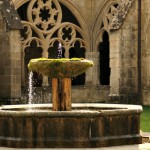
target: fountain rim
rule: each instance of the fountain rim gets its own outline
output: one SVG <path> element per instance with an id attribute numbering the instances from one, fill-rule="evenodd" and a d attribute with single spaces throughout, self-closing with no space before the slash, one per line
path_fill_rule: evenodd
<path id="1" fill-rule="evenodd" d="M 49 76 L 51 78 L 69 78 L 74 77 L 83 73 L 87 71 L 86 70 L 94 65 L 92 60 L 85 59 L 81 58 L 70 58 L 72 59 L 66 58 L 53 59 L 47 58 L 38 58 L 34 59 L 31 59 L 29 63 L 28 62 L 28 67 L 29 71 L 33 71 L 44 76 Z"/>
<path id="2" fill-rule="evenodd" d="M 52 104 L 33 104 L 29 106 L 28 104 L 20 105 L 4 105 L 0 106 L 0 116 L 23 117 L 64 117 L 90 117 L 105 116 L 124 115 L 122 114 L 127 115 L 135 113 L 140 114 L 142 111 L 142 106 L 140 105 L 135 105 L 117 104 L 102 104 L 81 103 L 73 103 L 72 106 L 72 111 L 53 111 L 52 108 Z M 31 108 L 33 109 L 32 111 L 28 111 L 27 108 Z M 45 107 L 44 111 L 40 110 Z M 34 110 L 35 109 L 33 108 L 38 108 L 38 110 Z"/>

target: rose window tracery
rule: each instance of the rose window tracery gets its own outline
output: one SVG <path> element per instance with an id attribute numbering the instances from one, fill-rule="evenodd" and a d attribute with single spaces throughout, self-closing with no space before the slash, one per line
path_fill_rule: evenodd
<path id="1" fill-rule="evenodd" d="M 61 7 L 60 6 L 57 0 L 32 0 L 29 4 L 27 12 L 29 13 L 27 13 L 27 17 L 29 21 L 30 22 L 31 22 L 42 31 L 46 32 L 52 29 L 52 27 L 53 27 L 58 24 L 61 23 L 62 15 Z"/>

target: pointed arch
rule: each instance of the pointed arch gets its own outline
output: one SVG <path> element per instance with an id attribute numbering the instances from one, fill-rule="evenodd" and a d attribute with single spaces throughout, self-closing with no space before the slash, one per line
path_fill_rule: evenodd
<path id="1" fill-rule="evenodd" d="M 107 0 L 103 2 L 98 10 L 97 14 L 94 19 L 94 22 L 92 27 L 93 35 L 94 35 L 93 38 L 93 50 L 97 51 L 98 47 L 100 41 L 97 41 L 102 39 L 102 37 L 101 36 L 104 30 L 108 32 L 109 35 L 109 28 L 108 30 L 109 23 L 110 23 L 113 16 L 119 3 L 122 1 L 120 0 L 115 0 L 113 1 Z M 95 42 L 96 40 L 96 44 Z"/>
<path id="2" fill-rule="evenodd" d="M 78 49 L 85 52 L 86 51 L 90 49 L 90 38 L 88 29 L 86 21 L 82 12 L 75 4 L 69 1 L 59 0 L 48 0 L 44 1 L 36 0 L 14 0 L 15 7 L 22 16 L 22 23 L 24 24 L 24 28 L 22 36 L 22 42 L 23 54 L 25 51 L 26 47 L 28 47 L 28 49 L 36 49 L 37 46 L 41 46 L 39 47 L 42 48 L 42 56 L 40 57 L 49 57 L 52 49 L 56 44 L 56 43 L 61 42 L 65 57 L 69 57 L 69 52 L 70 48 L 74 47 L 78 42 Z M 70 20 L 63 20 L 63 14 L 66 14 L 66 12 L 69 12 L 72 17 L 74 22 L 70 22 Z M 29 44 L 31 44 L 33 40 L 36 44 L 34 48 Z M 28 70 L 23 66 L 22 65 L 23 69 L 22 68 L 23 73 L 21 74 L 26 74 L 23 72 Z M 22 60 L 22 64 L 24 64 L 24 60 Z M 24 55 L 23 59 L 26 58 Z M 24 9 L 24 11 L 21 10 Z"/>
<path id="3" fill-rule="evenodd" d="M 86 38 L 85 39 L 86 45 L 87 43 L 87 49 L 85 50 L 90 51 L 90 43 L 91 37 L 89 36 L 90 34 L 90 29 L 89 29 L 87 21 L 83 12 L 76 4 L 71 1 L 62 0 L 58 0 L 58 2 L 59 2 L 68 8 L 73 14 L 79 23 L 81 28 L 83 31 Z M 32 0 L 13 0 L 16 10 L 17 9 L 24 4 Z"/>

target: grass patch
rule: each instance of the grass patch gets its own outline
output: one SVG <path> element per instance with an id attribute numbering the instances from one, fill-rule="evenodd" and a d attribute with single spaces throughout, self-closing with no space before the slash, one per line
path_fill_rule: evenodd
<path id="1" fill-rule="evenodd" d="M 140 119 L 141 130 L 144 132 L 150 132 L 150 106 L 143 106 L 143 112 L 141 114 L 141 121 Z"/>

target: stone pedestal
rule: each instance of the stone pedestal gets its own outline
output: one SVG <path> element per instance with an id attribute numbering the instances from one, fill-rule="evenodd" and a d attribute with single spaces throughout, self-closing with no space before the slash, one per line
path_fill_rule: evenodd
<path id="1" fill-rule="evenodd" d="M 52 81 L 52 96 L 53 110 L 56 111 L 71 111 L 71 78 L 62 78 L 64 79 L 53 78 Z"/>

